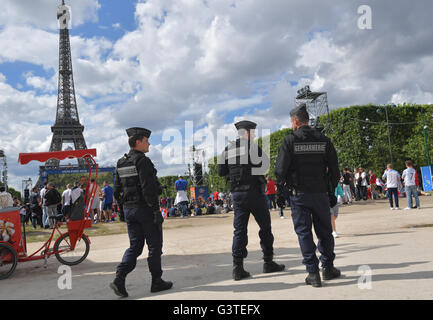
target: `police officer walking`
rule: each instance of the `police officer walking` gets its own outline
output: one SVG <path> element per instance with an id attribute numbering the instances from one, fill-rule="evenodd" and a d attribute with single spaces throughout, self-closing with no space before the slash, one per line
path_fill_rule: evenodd
<path id="1" fill-rule="evenodd" d="M 238 131 L 239 137 L 236 141 L 228 145 L 218 161 L 218 174 L 221 176 L 227 176 L 230 184 L 233 200 L 234 216 L 234 233 L 232 249 L 233 261 L 233 280 L 240 280 L 249 277 L 250 273 L 244 270 L 243 261 L 247 256 L 247 244 L 248 242 L 247 231 L 248 222 L 251 212 L 260 228 L 259 235 L 264 260 L 263 273 L 278 272 L 284 270 L 285 266 L 278 264 L 273 261 L 273 245 L 274 239 L 271 229 L 271 219 L 265 196 L 265 190 L 266 180 L 263 176 L 269 168 L 269 159 L 254 142 L 256 123 L 249 121 L 240 121 L 234 125 Z"/>
<path id="2" fill-rule="evenodd" d="M 290 113 L 293 131 L 290 135 L 286 136 L 280 147 L 275 167 L 275 172 L 277 179 L 278 190 L 283 190 L 283 186 L 287 185 L 292 192 L 290 198 L 292 210 L 292 218 L 295 230 L 298 236 L 300 246 L 308 274 L 306 284 L 315 287 L 321 287 L 321 279 L 319 271 L 319 261 L 316 255 L 316 246 L 313 240 L 312 227 L 313 224 L 318 240 L 317 248 L 321 254 L 320 260 L 322 264 L 322 275 L 324 280 L 329 280 L 340 276 L 340 271 L 332 265 L 335 258 L 330 212 L 330 201 L 332 207 L 337 201 L 333 192 L 339 180 L 339 169 L 336 151 L 330 139 L 316 129 L 309 126 L 309 115 L 304 104 L 293 109 Z M 279 202 L 282 195 L 278 194 Z"/>
<path id="3" fill-rule="evenodd" d="M 158 197 L 163 191 L 156 176 L 157 172 L 151 160 L 145 156 L 149 149 L 150 144 L 148 140 L 151 134 L 150 130 L 135 127 L 126 130 L 129 140 L 130 151 L 117 161 L 114 196 L 118 203 L 123 203 L 125 220 L 127 224 L 130 246 L 125 252 L 122 261 L 118 266 L 115 279 L 110 285 L 116 295 L 123 297 L 128 296 L 125 286 L 125 278 L 136 266 L 137 257 L 141 255 L 145 242 L 148 246 L 148 267 L 152 276 L 151 293 L 166 290 L 172 287 L 172 283 L 161 279 L 162 274 L 161 261 L 163 239 L 162 234 L 162 228 L 163 218 L 160 211 Z"/>

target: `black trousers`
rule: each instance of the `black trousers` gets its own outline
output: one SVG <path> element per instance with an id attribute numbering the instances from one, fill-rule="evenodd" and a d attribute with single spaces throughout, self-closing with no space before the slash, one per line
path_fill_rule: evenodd
<path id="1" fill-rule="evenodd" d="M 260 242 L 264 257 L 273 257 L 273 246 L 274 238 L 271 229 L 271 222 L 270 215 L 265 195 L 257 189 L 252 190 L 232 193 L 234 213 L 234 233 L 232 249 L 232 254 L 234 258 L 242 259 L 247 257 L 248 253 L 247 248 L 248 240 L 247 229 L 250 213 L 253 215 L 260 228 L 259 234 Z"/>
<path id="2" fill-rule="evenodd" d="M 31 210 L 31 219 L 33 227 L 36 229 L 36 225 L 41 225 L 39 226 L 43 227 L 42 220 L 42 210 L 40 206 L 36 206 L 32 209 Z"/>
<path id="3" fill-rule="evenodd" d="M 398 191 L 398 189 L 396 188 L 388 188 L 387 191 L 387 195 L 389 199 L 390 206 L 392 209 L 393 205 L 393 197 L 394 195 L 394 199 L 396 208 L 400 207 L 399 206 Z"/>
<path id="4" fill-rule="evenodd" d="M 368 198 L 367 190 L 367 186 L 360 186 L 360 199 L 367 200 Z"/>
<path id="5" fill-rule="evenodd" d="M 299 193 L 295 196 L 291 196 L 292 219 L 298 239 L 303 257 L 303 262 L 306 266 L 307 272 L 319 272 L 319 261 L 316 255 L 316 248 L 321 253 L 320 260 L 322 263 L 322 267 L 326 267 L 333 266 L 333 262 L 335 258 L 334 249 L 334 238 L 332 235 L 332 229 L 329 203 L 329 199 L 326 193 L 321 193 L 309 194 Z M 317 248 L 313 239 L 312 228 L 313 226 L 318 239 Z"/>
<path id="6" fill-rule="evenodd" d="M 153 278 L 159 278 L 162 274 L 161 260 L 163 239 L 162 234 L 157 225 L 153 221 L 154 217 L 151 208 L 125 208 L 125 220 L 127 224 L 130 246 L 125 252 L 122 261 L 117 268 L 117 275 L 125 278 L 127 274 L 131 272 L 136 266 L 137 259 L 142 253 L 146 241 L 148 248 L 148 264 L 149 270 Z"/>
<path id="7" fill-rule="evenodd" d="M 275 196 L 277 195 L 274 194 L 268 194 L 267 196 L 266 194 L 269 211 L 271 209 L 276 209 L 277 207 Z"/>
<path id="8" fill-rule="evenodd" d="M 356 185 L 356 192 L 355 197 L 356 201 L 357 201 L 361 200 L 362 196 L 361 194 L 362 190 L 361 192 L 361 187 L 360 185 Z"/>

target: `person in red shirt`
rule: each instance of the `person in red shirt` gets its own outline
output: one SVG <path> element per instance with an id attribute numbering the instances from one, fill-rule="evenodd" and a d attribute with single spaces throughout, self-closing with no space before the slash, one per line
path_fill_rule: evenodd
<path id="1" fill-rule="evenodd" d="M 161 202 L 161 206 L 162 208 L 166 208 L 167 206 L 167 202 L 165 198 L 166 197 L 162 197 L 160 201 Z"/>
<path id="2" fill-rule="evenodd" d="M 374 199 L 378 199 L 379 197 L 377 191 L 377 186 L 376 181 L 377 179 L 372 170 L 370 170 L 369 173 L 369 180 L 370 188 L 371 198 Z"/>
<path id="3" fill-rule="evenodd" d="M 220 192 L 216 191 L 213 193 L 214 201 L 220 200 L 219 199 L 219 193 Z"/>
<path id="4" fill-rule="evenodd" d="M 276 201 L 275 197 L 276 193 L 275 182 L 270 176 L 267 177 L 266 194 L 268 205 L 269 210 L 277 209 L 276 205 Z"/>

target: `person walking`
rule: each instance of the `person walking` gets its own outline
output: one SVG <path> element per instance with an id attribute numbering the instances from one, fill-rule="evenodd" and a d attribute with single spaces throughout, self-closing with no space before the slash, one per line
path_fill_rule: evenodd
<path id="1" fill-rule="evenodd" d="M 330 209 L 331 216 L 331 220 L 332 230 L 333 230 L 332 234 L 334 238 L 338 238 L 339 236 L 337 232 L 336 225 L 336 223 L 335 222 L 338 216 L 339 208 L 339 206 L 338 201 L 333 208 L 332 206 Z M 336 188 L 335 189 L 335 195 L 336 197 L 341 196 L 339 197 L 344 197 L 344 193 L 339 183 L 338 183 Z"/>
<path id="2" fill-rule="evenodd" d="M 43 228 L 42 219 L 42 202 L 40 196 L 40 194 L 37 187 L 34 187 L 30 196 L 29 201 L 30 202 L 31 218 L 32 224 L 34 229 L 36 229 L 36 225 L 40 225 L 41 228 Z"/>
<path id="3" fill-rule="evenodd" d="M 360 180 L 359 188 L 360 192 L 360 199 L 363 199 L 365 202 L 368 198 L 367 193 L 367 188 L 369 183 L 367 175 L 363 168 L 359 168 L 359 176 L 358 180 Z"/>
<path id="4" fill-rule="evenodd" d="M 276 190 L 275 182 L 276 181 L 272 180 L 271 176 L 267 176 L 266 193 L 267 201 L 269 210 L 273 210 L 277 208 L 276 199 L 275 200 Z"/>
<path id="5" fill-rule="evenodd" d="M 318 130 L 309 126 L 309 116 L 305 103 L 291 110 L 290 114 L 293 132 L 285 137 L 280 147 L 275 166 L 275 173 L 277 177 L 277 186 L 287 185 L 292 192 L 290 197 L 293 223 L 299 242 L 303 258 L 308 274 L 305 283 L 314 287 L 322 287 L 319 269 L 319 261 L 316 255 L 316 247 L 321 254 L 320 259 L 322 263 L 322 275 L 324 280 L 330 280 L 338 277 L 342 274 L 334 265 L 335 254 L 330 213 L 330 207 L 334 207 L 337 200 L 334 193 L 340 177 L 337 154 L 331 140 Z M 313 224 L 318 240 L 318 246 L 314 242 L 312 231 Z M 277 190 L 283 190 L 279 186 Z"/>
<path id="6" fill-rule="evenodd" d="M 147 129 L 134 127 L 126 130 L 130 149 L 129 153 L 120 158 L 117 163 L 114 190 L 114 197 L 116 201 L 123 204 L 125 222 L 127 224 L 130 246 L 125 252 L 121 262 L 117 267 L 115 279 L 110 285 L 115 294 L 122 297 L 127 297 L 128 293 L 126 289 L 125 282 L 127 275 L 135 269 L 137 258 L 141 255 L 146 241 L 148 248 L 148 267 L 152 277 L 151 292 L 158 292 L 172 288 L 173 282 L 162 280 L 162 272 L 161 260 L 163 240 L 162 226 L 164 219 L 160 211 L 158 198 L 162 193 L 162 188 L 157 178 L 157 172 L 151 160 L 145 155 L 149 150 L 149 139 L 151 131 Z"/>
<path id="7" fill-rule="evenodd" d="M 361 198 L 361 185 L 362 179 L 360 175 L 361 175 L 359 168 L 354 168 L 354 179 L 355 197 L 355 201 L 359 201 Z"/>
<path id="8" fill-rule="evenodd" d="M 402 174 L 402 178 L 404 179 L 404 183 L 405 191 L 407 199 L 407 206 L 404 210 L 411 210 L 412 208 L 412 195 L 415 199 L 417 209 L 421 209 L 420 207 L 420 203 L 418 195 L 416 179 L 416 175 L 417 175 L 416 171 L 413 167 L 413 165 L 412 161 L 408 160 L 405 163 L 407 169 L 404 170 Z"/>
<path id="9" fill-rule="evenodd" d="M 54 228 L 55 220 L 50 217 L 55 217 L 57 213 L 57 207 L 59 203 L 61 203 L 62 198 L 60 194 L 56 189 L 54 183 L 51 182 L 47 184 L 47 190 L 44 195 L 45 201 L 46 199 L 45 204 L 47 208 L 47 216 L 48 224 L 49 228 L 53 229 Z"/>
<path id="10" fill-rule="evenodd" d="M 46 181 L 43 183 L 44 187 L 40 190 L 40 194 L 42 202 L 42 213 L 43 211 L 42 218 L 42 223 L 44 228 L 48 228 L 49 227 L 48 222 L 47 213 L 47 209 L 45 197 L 45 194 L 48 189 L 47 188 L 48 182 Z"/>
<path id="11" fill-rule="evenodd" d="M 72 199 L 71 195 L 72 187 L 71 183 L 66 186 L 66 188 L 62 194 L 62 211 L 63 215 L 67 218 L 69 217 L 70 213 Z"/>
<path id="12" fill-rule="evenodd" d="M 177 193 L 174 204 L 175 206 L 178 205 L 181 212 L 181 218 L 185 218 L 183 217 L 187 215 L 187 207 L 188 203 L 187 188 L 188 184 L 186 180 L 185 181 L 181 175 L 179 175 L 177 181 L 175 181 L 175 186 L 174 186 Z"/>
<path id="13" fill-rule="evenodd" d="M 102 192 L 99 185 L 97 183 L 94 178 L 92 178 L 89 190 L 90 193 L 96 183 L 95 190 L 95 193 L 92 205 L 91 206 L 92 218 L 95 222 L 96 223 L 101 223 L 102 221 L 102 213 L 100 209 L 100 197 L 102 197 Z M 94 211 L 96 210 L 97 215 L 98 219 L 94 219 Z"/>
<path id="14" fill-rule="evenodd" d="M 378 199 L 379 199 L 379 197 L 377 189 L 377 178 L 372 170 L 370 170 L 369 173 L 369 182 L 370 188 L 371 198 L 375 200 Z"/>
<path id="15" fill-rule="evenodd" d="M 280 219 L 285 219 L 284 215 L 284 211 L 283 211 L 286 206 L 287 205 L 290 209 L 290 198 L 289 191 L 287 187 L 288 186 L 283 186 L 279 185 L 281 186 L 276 186 L 277 189 L 278 187 L 283 188 L 283 191 L 278 193 L 280 196 L 275 199 L 277 199 L 276 201 L 279 208 Z"/>
<path id="16" fill-rule="evenodd" d="M 263 268 L 264 273 L 280 272 L 286 267 L 273 261 L 274 252 L 273 247 L 274 238 L 271 228 L 271 219 L 265 196 L 266 179 L 264 178 L 264 174 L 269 168 L 269 159 L 254 142 L 256 123 L 249 121 L 241 121 L 234 124 L 238 132 L 238 139 L 227 146 L 218 161 L 218 175 L 228 177 L 233 198 L 234 218 L 234 232 L 232 248 L 233 264 L 233 279 L 237 281 L 251 276 L 244 268 L 243 263 L 248 254 L 247 247 L 248 239 L 247 228 L 250 214 L 253 215 L 260 229 L 259 234 L 264 263 Z"/>
<path id="17" fill-rule="evenodd" d="M 345 202 L 352 204 L 352 202 L 353 196 L 352 198 L 351 184 L 353 181 L 353 179 L 348 168 L 344 168 L 344 173 L 342 177 L 343 179 L 342 184 L 343 182 L 343 187 L 342 189 L 344 194 Z"/>
<path id="18" fill-rule="evenodd" d="M 399 206 L 398 191 L 398 187 L 400 183 L 400 179 L 401 179 L 400 175 L 397 171 L 393 169 L 392 164 L 388 164 L 386 169 L 382 177 L 382 181 L 386 179 L 386 183 L 387 193 L 389 199 L 390 207 L 391 210 L 400 210 Z M 393 195 L 394 197 L 395 207 L 394 209 L 393 201 Z"/>
<path id="19" fill-rule="evenodd" d="M 104 213 L 106 222 L 108 223 L 112 222 L 113 199 L 113 188 L 109 185 L 108 181 L 104 181 L 103 184 L 102 195 L 103 199 L 102 203 L 103 213 Z"/>

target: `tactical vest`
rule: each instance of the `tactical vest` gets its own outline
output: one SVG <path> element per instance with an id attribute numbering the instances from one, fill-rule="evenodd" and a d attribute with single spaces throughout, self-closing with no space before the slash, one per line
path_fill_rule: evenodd
<path id="1" fill-rule="evenodd" d="M 241 191 L 245 191 L 249 190 L 253 188 L 261 187 L 266 183 L 266 179 L 262 176 L 258 176 L 252 175 L 252 166 L 250 162 L 249 153 L 249 143 L 242 144 L 240 139 L 239 139 L 227 147 L 226 154 L 226 160 L 228 164 L 229 172 L 229 180 L 232 192 Z M 264 187 L 263 190 L 264 193 Z"/>
<path id="2" fill-rule="evenodd" d="M 326 161 L 327 148 L 328 140 L 323 134 L 311 128 L 311 131 L 306 136 L 302 136 L 299 130 L 296 131 L 291 134 L 291 152 L 293 156 L 293 161 L 289 173 L 289 186 L 300 192 L 311 193 L 320 193 L 328 191 L 326 169 L 327 166 Z"/>
<path id="3" fill-rule="evenodd" d="M 137 170 L 136 165 L 141 158 L 146 156 L 143 154 L 135 153 L 131 155 L 126 153 L 118 162 L 116 170 L 122 187 L 123 195 L 123 205 L 126 207 L 139 207 L 147 204 L 143 198 L 140 181 Z"/>

